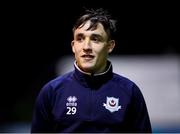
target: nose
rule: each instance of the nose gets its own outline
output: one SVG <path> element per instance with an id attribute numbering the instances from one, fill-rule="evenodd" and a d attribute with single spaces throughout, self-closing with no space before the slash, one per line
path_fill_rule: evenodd
<path id="1" fill-rule="evenodd" d="M 83 49 L 84 51 L 91 50 L 91 46 L 90 39 L 88 38 L 86 38 L 83 45 Z"/>

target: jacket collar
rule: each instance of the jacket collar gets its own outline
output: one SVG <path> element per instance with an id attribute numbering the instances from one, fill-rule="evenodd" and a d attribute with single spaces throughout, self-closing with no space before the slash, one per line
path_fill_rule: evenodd
<path id="1" fill-rule="evenodd" d="M 86 87 L 90 87 L 92 89 L 97 89 L 105 83 L 110 79 L 112 78 L 112 73 L 113 75 L 112 69 L 112 65 L 110 61 L 108 61 L 106 69 L 103 73 L 95 74 L 90 74 L 83 71 L 77 66 L 76 62 L 75 60 L 74 65 L 75 70 L 74 75 L 75 79 L 79 81 L 80 83 L 81 84 Z"/>

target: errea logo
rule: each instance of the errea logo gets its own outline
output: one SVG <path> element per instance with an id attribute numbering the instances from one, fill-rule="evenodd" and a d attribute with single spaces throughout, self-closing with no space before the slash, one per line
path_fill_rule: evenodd
<path id="1" fill-rule="evenodd" d="M 68 110 L 66 114 L 69 115 L 74 115 L 75 114 L 77 110 L 76 105 L 77 107 L 77 103 L 76 100 L 77 102 L 77 97 L 73 96 L 69 96 L 67 99 L 67 103 L 66 104 L 67 110 Z"/>
<path id="2" fill-rule="evenodd" d="M 74 96 L 69 96 L 67 99 L 67 100 L 69 103 L 73 103 L 77 101 L 77 98 Z"/>

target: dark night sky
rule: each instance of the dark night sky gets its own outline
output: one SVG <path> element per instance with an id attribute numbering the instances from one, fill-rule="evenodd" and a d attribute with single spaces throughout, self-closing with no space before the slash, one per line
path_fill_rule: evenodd
<path id="1" fill-rule="evenodd" d="M 0 97 L 0 103 L 1 107 L 0 112 L 0 123 L 4 123 L 6 121 L 30 121 L 33 106 L 35 98 L 41 87 L 49 80 L 55 77 L 54 70 L 54 66 L 57 59 L 66 54 L 71 54 L 70 42 L 72 38 L 72 34 L 71 30 L 76 18 L 79 16 L 84 6 L 88 8 L 97 8 L 102 7 L 108 10 L 118 21 L 118 28 L 117 45 L 113 53 L 120 55 L 141 55 L 152 54 L 159 55 L 169 53 L 180 54 L 180 52 L 177 46 L 179 43 L 179 29 L 178 31 L 179 23 L 179 8 L 177 3 L 159 2 L 150 3 L 146 2 L 142 3 L 118 2 L 118 0 L 104 1 L 88 1 L 77 0 L 73 2 L 69 0 L 69 4 L 55 3 L 32 3 L 28 2 L 20 3 L 6 3 L 4 4 L 2 20 L 3 24 L 3 42 L 1 43 L 3 52 L 1 57 L 2 85 Z"/>

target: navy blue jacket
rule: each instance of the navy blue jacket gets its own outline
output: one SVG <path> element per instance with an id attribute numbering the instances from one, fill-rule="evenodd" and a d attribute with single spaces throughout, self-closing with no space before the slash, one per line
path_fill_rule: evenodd
<path id="1" fill-rule="evenodd" d="M 112 66 L 110 62 L 106 72 L 100 74 L 94 75 L 88 75 L 84 73 L 75 65 L 75 70 L 62 76 L 60 76 L 53 80 L 49 82 L 43 87 L 38 96 L 36 101 L 31 128 L 31 132 L 59 132 L 64 133 L 69 132 L 99 132 L 103 133 L 108 132 L 151 132 L 151 126 L 149 117 L 146 105 L 143 96 L 141 92 L 135 83 L 126 78 L 112 72 Z"/>

